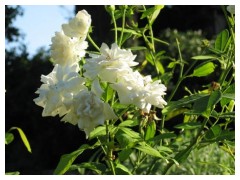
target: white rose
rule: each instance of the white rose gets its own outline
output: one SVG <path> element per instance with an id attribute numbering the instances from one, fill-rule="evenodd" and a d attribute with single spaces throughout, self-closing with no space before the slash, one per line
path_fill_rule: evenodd
<path id="1" fill-rule="evenodd" d="M 130 50 L 120 49 L 116 43 L 112 44 L 111 49 L 104 43 L 103 43 L 100 49 L 100 56 L 92 55 L 92 58 L 88 59 L 86 59 L 86 63 L 83 67 L 86 71 L 83 75 L 88 78 L 93 79 L 99 76 L 102 81 L 112 82 L 116 82 L 117 78 L 120 77 L 130 71 L 132 71 L 131 67 L 137 65 L 138 63 L 133 61 L 136 57 L 136 55 L 133 55 Z"/>
<path id="2" fill-rule="evenodd" d="M 52 72 L 46 76 L 42 75 L 41 78 L 41 82 L 44 82 L 36 92 L 39 96 L 38 98 L 34 99 L 34 102 L 38 105 L 44 108 L 43 113 L 42 111 L 42 116 L 56 116 L 58 113 L 60 117 L 61 116 L 62 116 L 68 112 L 72 103 L 73 97 L 80 91 L 87 88 L 83 85 L 85 81 L 85 79 L 79 76 L 77 72 L 79 69 L 78 65 L 69 66 L 65 66 L 63 67 L 57 64 L 54 68 Z"/>
<path id="3" fill-rule="evenodd" d="M 137 71 L 133 72 L 130 72 L 121 77 L 118 82 L 111 85 L 112 88 L 117 91 L 119 97 L 120 103 L 125 104 L 133 104 L 144 111 L 144 112 L 149 113 L 151 108 L 151 104 L 159 108 L 163 108 L 167 103 L 165 101 L 161 96 L 165 95 L 166 88 L 163 84 L 162 85 L 160 80 L 153 82 L 150 76 L 146 76 L 144 77 Z"/>
<path id="4" fill-rule="evenodd" d="M 62 120 L 62 121 L 67 122 L 68 122 L 74 125 L 78 124 L 79 128 L 85 131 L 86 135 L 86 137 L 88 137 L 90 133 L 96 126 L 104 124 L 105 120 L 108 119 L 117 119 L 117 117 L 114 113 L 110 106 L 106 103 L 105 103 L 91 91 L 83 90 L 75 96 L 72 107 L 70 111 L 67 115 L 66 114 Z"/>
<path id="5" fill-rule="evenodd" d="M 77 13 L 77 15 L 71 20 L 70 20 L 68 24 L 64 24 L 63 23 L 62 28 L 66 36 L 79 38 L 80 39 L 85 40 L 91 24 L 91 17 L 86 10 L 82 10 Z"/>
<path id="6" fill-rule="evenodd" d="M 85 49 L 87 49 L 88 45 L 89 44 L 85 41 L 81 41 L 81 42 L 76 38 L 70 38 L 67 36 L 62 33 L 64 32 L 56 32 L 54 37 L 52 37 L 51 42 L 52 40 L 51 49 L 51 56 L 53 59 L 54 64 L 59 64 L 63 66 L 68 65 L 70 65 L 78 62 L 80 59 L 81 58 L 85 56 Z"/>

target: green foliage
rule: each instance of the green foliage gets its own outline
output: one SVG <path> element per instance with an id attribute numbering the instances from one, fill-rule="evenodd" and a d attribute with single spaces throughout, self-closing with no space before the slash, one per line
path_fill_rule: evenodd
<path id="1" fill-rule="evenodd" d="M 12 132 L 11 134 L 10 131 L 17 130 L 18 134 L 19 132 L 20 137 L 22 140 L 24 144 L 28 151 L 28 152 L 32 153 L 30 145 L 28 140 L 25 134 L 22 130 L 21 128 L 17 127 L 11 127 L 9 131 L 5 133 L 5 144 L 9 144 L 14 140 L 14 136 Z"/>

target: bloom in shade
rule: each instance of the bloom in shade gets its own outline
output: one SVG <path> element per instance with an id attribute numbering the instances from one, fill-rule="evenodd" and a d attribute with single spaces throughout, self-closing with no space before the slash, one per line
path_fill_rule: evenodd
<path id="1" fill-rule="evenodd" d="M 38 105 L 44 108 L 42 114 L 42 116 L 56 116 L 58 113 L 60 117 L 61 116 L 62 116 L 68 112 L 72 103 L 73 98 L 78 92 L 87 88 L 84 86 L 85 80 L 84 78 L 80 77 L 78 73 L 79 69 L 78 65 L 76 64 L 72 66 L 63 66 L 56 64 L 52 72 L 46 76 L 42 75 L 41 78 L 41 82 L 44 82 L 36 92 L 39 96 L 38 98 L 34 99 L 34 102 Z"/>
<path id="2" fill-rule="evenodd" d="M 91 55 L 91 58 L 87 59 L 86 58 L 86 63 L 83 67 L 86 71 L 84 74 L 84 76 L 92 80 L 99 76 L 102 81 L 112 82 L 116 82 L 117 78 L 125 74 L 130 71 L 132 71 L 131 67 L 137 65 L 138 63 L 133 61 L 136 57 L 136 55 L 133 55 L 130 50 L 120 49 L 116 43 L 112 44 L 111 49 L 104 43 L 101 45 L 100 52 L 101 56 Z"/>
<path id="3" fill-rule="evenodd" d="M 109 104 L 105 103 L 96 95 L 92 92 L 87 90 L 83 90 L 76 95 L 73 101 L 73 103 L 70 112 L 63 117 L 61 121 L 68 122 L 74 125 L 78 124 L 79 128 L 85 131 L 86 135 L 87 139 L 90 133 L 96 126 L 104 124 L 105 120 L 108 119 L 117 119 L 117 117 L 114 113 Z"/>
<path id="4" fill-rule="evenodd" d="M 85 40 L 91 24 L 91 17 L 86 10 L 82 10 L 78 12 L 74 18 L 70 20 L 68 24 L 63 24 L 62 27 L 63 30 L 65 35 L 71 37 L 75 37 L 79 39 Z"/>
<path id="5" fill-rule="evenodd" d="M 71 38 L 63 34 L 65 33 L 61 32 L 56 32 L 54 37 L 52 37 L 51 42 L 52 40 L 51 49 L 51 56 L 53 59 L 53 63 L 55 64 L 59 64 L 63 66 L 67 65 L 71 65 L 78 62 L 80 59 L 81 58 L 85 56 L 85 49 L 87 49 L 88 45 L 89 44 L 85 41 L 79 41 L 79 39 L 77 38 Z"/>
<path id="6" fill-rule="evenodd" d="M 118 82 L 111 85 L 112 88 L 117 91 L 119 97 L 120 103 L 125 104 L 133 104 L 135 105 L 139 108 L 143 110 L 143 112 L 149 113 L 150 109 L 151 109 L 151 105 L 153 105 L 159 108 L 163 108 L 167 103 L 166 102 L 163 98 L 162 96 L 165 95 L 166 88 L 163 84 L 162 85 L 160 80 L 155 81 L 153 82 L 151 78 L 151 76 L 146 76 L 144 77 L 137 71 L 133 72 L 130 72 L 127 74 L 121 77 Z"/>

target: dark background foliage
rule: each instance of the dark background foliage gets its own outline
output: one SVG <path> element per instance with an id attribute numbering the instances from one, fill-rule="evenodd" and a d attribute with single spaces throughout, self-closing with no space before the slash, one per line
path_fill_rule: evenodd
<path id="1" fill-rule="evenodd" d="M 6 172 L 13 171 L 20 171 L 21 174 L 51 174 L 56 167 L 62 154 L 69 153 L 77 149 L 81 144 L 86 143 L 85 134 L 75 126 L 61 122 L 59 117 L 50 117 L 44 118 L 41 116 L 42 108 L 36 105 L 32 100 L 38 96 L 34 93 L 41 84 L 40 79 L 41 74 L 45 75 L 50 73 L 53 67 L 49 60 L 49 50 L 41 49 L 30 59 L 26 47 L 21 41 L 22 37 L 17 28 L 12 25 L 17 16 L 21 16 L 24 12 L 20 7 L 5 6 L 5 37 L 7 43 L 17 42 L 19 44 L 15 47 L 10 49 L 5 49 L 5 87 L 6 91 L 5 98 L 5 123 L 6 121 L 5 130 L 7 131 L 14 126 L 20 127 L 25 133 L 32 147 L 32 154 L 28 153 L 21 140 L 18 135 L 14 131 L 15 139 L 11 144 L 5 146 L 5 162 Z M 220 6 L 167 6 L 162 10 L 153 27 L 155 35 L 159 34 L 168 28 L 175 29 L 184 32 L 190 30 L 203 30 L 205 38 L 211 39 L 215 35 L 221 31 L 226 25 L 222 15 Z M 92 37 L 99 45 L 104 42 L 110 45 L 113 41 L 113 35 L 112 26 L 110 23 L 110 17 L 103 6 L 76 6 L 75 12 L 82 9 L 86 9 L 92 17 L 93 32 Z M 86 161 L 91 155 L 91 151 L 82 156 L 76 161 Z"/>

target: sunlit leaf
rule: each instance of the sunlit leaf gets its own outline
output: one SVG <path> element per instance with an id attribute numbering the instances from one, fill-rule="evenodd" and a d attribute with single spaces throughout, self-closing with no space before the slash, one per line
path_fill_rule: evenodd
<path id="1" fill-rule="evenodd" d="M 20 172 L 18 171 L 14 171 L 16 172 L 8 172 L 4 174 L 6 175 L 20 175 Z"/>
<path id="2" fill-rule="evenodd" d="M 89 139 L 93 139 L 93 138 L 101 136 L 106 135 L 106 127 L 104 126 L 98 126 L 100 127 L 96 127 L 93 131 L 90 132 Z"/>
<path id="3" fill-rule="evenodd" d="M 146 132 L 145 135 L 145 139 L 146 141 L 154 137 L 154 136 L 156 132 L 156 125 L 155 121 L 151 121 L 151 122 L 147 124 Z"/>
<path id="4" fill-rule="evenodd" d="M 201 65 L 194 69 L 194 71 L 192 75 L 190 76 L 201 77 L 206 76 L 212 73 L 213 71 L 214 73 L 215 66 L 212 62 L 208 62 L 208 63 L 201 64 Z"/>
<path id="5" fill-rule="evenodd" d="M 206 60 L 213 59 L 217 59 L 217 57 L 213 55 L 198 55 L 200 56 L 196 56 L 192 57 L 192 59 L 197 60 Z"/>
<path id="6" fill-rule="evenodd" d="M 119 124 L 119 126 L 126 127 L 131 127 L 139 125 L 139 120 L 137 119 L 133 120 L 125 120 Z"/>
<path id="7" fill-rule="evenodd" d="M 137 149 L 149 155 L 156 157 L 163 158 L 163 157 L 160 153 L 160 152 L 153 148 L 149 146 L 145 145 L 146 146 L 140 146 L 134 147 Z"/>
<path id="8" fill-rule="evenodd" d="M 130 170 L 125 166 L 119 163 L 118 163 L 116 167 L 116 170 L 117 174 L 122 175 L 131 175 L 132 174 Z"/>
<path id="9" fill-rule="evenodd" d="M 123 127 L 119 127 L 119 129 L 120 129 L 126 134 L 130 137 L 132 138 L 139 139 L 140 139 L 140 134 L 136 132 L 129 128 Z"/>
<path id="10" fill-rule="evenodd" d="M 22 130 L 22 129 L 17 127 L 13 127 L 9 130 L 17 130 L 18 131 L 21 138 L 25 146 L 30 153 L 31 153 L 31 148 L 28 140 L 25 134 Z"/>

